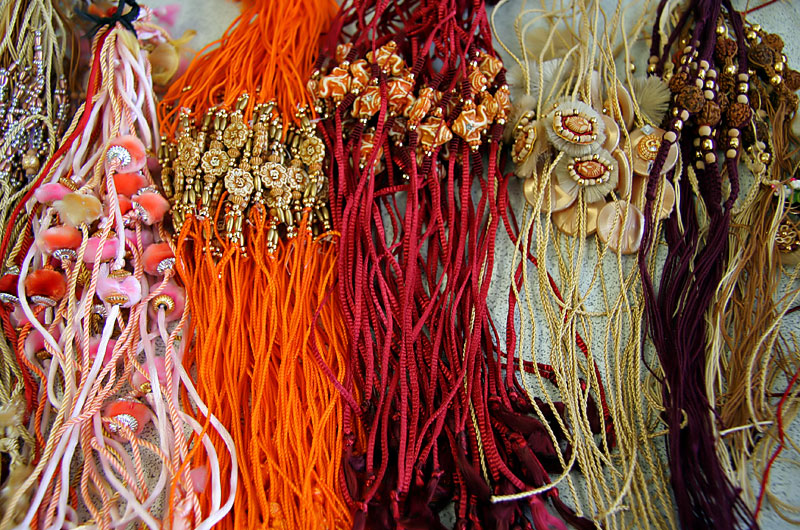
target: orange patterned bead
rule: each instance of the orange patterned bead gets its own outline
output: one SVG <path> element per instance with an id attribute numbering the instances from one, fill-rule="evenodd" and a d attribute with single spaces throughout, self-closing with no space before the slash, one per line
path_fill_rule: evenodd
<path id="1" fill-rule="evenodd" d="M 481 52 L 479 62 L 479 68 L 491 83 L 503 67 L 503 64 L 501 60 L 484 52 Z"/>
<path id="2" fill-rule="evenodd" d="M 512 106 L 510 100 L 510 95 L 509 88 L 504 85 L 499 88 L 494 94 L 494 98 L 498 105 L 498 110 L 495 117 L 498 121 L 505 122 L 511 112 Z"/>
<path id="3" fill-rule="evenodd" d="M 350 66 L 350 71 L 352 75 L 352 78 L 350 86 L 350 90 L 357 94 L 367 87 L 370 81 L 371 75 L 370 69 L 368 64 L 364 59 L 360 59 L 353 62 Z"/>
<path id="4" fill-rule="evenodd" d="M 411 94 L 414 84 L 413 78 L 409 73 L 402 77 L 391 78 L 388 83 L 388 106 L 391 113 L 398 114 L 402 113 L 413 101 Z"/>
<path id="5" fill-rule="evenodd" d="M 364 133 L 361 137 L 360 160 L 360 167 L 365 167 L 367 162 L 375 148 L 375 135 L 373 131 Z M 383 146 L 379 146 L 375 157 L 376 165 L 380 164 L 380 162 L 383 156 Z"/>
<path id="6" fill-rule="evenodd" d="M 462 138 L 469 144 L 472 149 L 476 149 L 480 146 L 482 133 L 490 123 L 487 118 L 486 111 L 482 106 L 475 107 L 474 103 L 468 101 L 464 106 L 464 108 L 459 116 L 453 124 L 453 132 Z"/>
<path id="7" fill-rule="evenodd" d="M 489 123 L 491 123 L 495 118 L 499 110 L 499 106 L 495 98 L 489 93 L 485 92 L 482 96 L 480 106 L 482 106 L 485 111 L 486 116 Z"/>
<path id="8" fill-rule="evenodd" d="M 352 116 L 359 119 L 368 119 L 380 110 L 381 98 L 379 87 L 375 86 L 369 86 L 354 100 L 352 111 Z"/>
<path id="9" fill-rule="evenodd" d="M 409 120 L 409 125 L 411 128 L 415 128 L 427 114 L 433 105 L 434 97 L 434 90 L 428 86 L 420 90 L 419 95 L 410 105 L 406 107 L 404 114 Z"/>
<path id="10" fill-rule="evenodd" d="M 452 138 L 452 133 L 445 123 L 443 119 L 435 117 L 431 117 L 419 126 L 420 142 L 425 149 L 429 150 L 437 147 L 449 142 Z"/>
<path id="11" fill-rule="evenodd" d="M 338 66 L 336 66 L 328 75 L 323 77 L 319 84 L 319 97 L 325 99 L 332 98 L 337 101 L 342 100 L 349 90 L 350 86 L 351 77 L 348 71 Z"/>
<path id="12" fill-rule="evenodd" d="M 335 56 L 337 63 L 342 63 L 350 52 L 353 46 L 350 42 L 345 44 L 340 44 L 336 47 Z"/>
<path id="13" fill-rule="evenodd" d="M 372 52 L 367 52 L 367 59 L 371 62 L 375 62 L 385 72 L 394 75 L 399 75 L 405 67 L 405 64 L 401 57 L 395 53 L 397 46 L 396 42 L 392 41 L 389 41 L 378 49 L 374 61 Z"/>
<path id="14" fill-rule="evenodd" d="M 477 94 L 483 91 L 488 87 L 489 81 L 485 75 L 478 69 L 472 69 L 468 76 L 471 88 L 473 93 Z"/>

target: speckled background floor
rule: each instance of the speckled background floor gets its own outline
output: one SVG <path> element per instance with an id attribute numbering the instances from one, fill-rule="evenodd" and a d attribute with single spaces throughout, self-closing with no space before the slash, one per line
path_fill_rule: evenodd
<path id="1" fill-rule="evenodd" d="M 151 0 L 146 4 L 155 7 L 172 4 L 183 4 L 173 33 L 178 37 L 185 29 L 194 29 L 199 33 L 191 44 L 196 50 L 219 37 L 238 12 L 238 5 L 228 0 Z M 752 14 L 748 18 L 751 22 L 759 23 L 768 31 L 776 32 L 784 38 L 786 55 L 794 68 L 800 67 L 800 2 L 793 0 L 783 0 L 778 3 Z M 502 326 L 506 322 L 507 298 L 510 278 L 508 269 L 514 250 L 513 246 L 502 231 L 498 236 L 496 262 L 489 302 L 497 325 Z M 771 488 L 784 502 L 800 505 L 800 474 L 797 467 L 800 456 L 796 452 L 774 466 L 770 479 Z M 513 42 L 513 19 L 518 14 L 521 4 L 520 0 L 511 0 L 497 13 L 496 22 L 508 44 Z M 768 506 L 760 518 L 761 527 L 766 530 L 788 528 L 793 526 L 779 517 Z M 524 200 L 518 186 L 512 188 L 513 204 L 516 213 L 520 216 Z M 800 330 L 800 314 L 796 313 L 784 324 Z M 603 268 L 609 283 L 613 284 L 617 275 L 611 270 Z M 586 300 L 587 307 L 591 309 L 597 294 L 590 292 Z M 611 12 L 616 4 L 615 0 L 603 0 L 602 4 Z M 646 52 L 636 61 L 639 68 L 645 67 Z M 593 259 L 593 244 L 589 244 L 587 262 Z M 734 1 L 738 9 L 747 8 L 745 1 Z M 794 425 L 790 432 L 800 435 L 800 427 Z M 540 336 L 532 347 L 538 352 L 538 342 L 546 338 Z M 760 4 L 762 1 L 752 1 L 750 6 Z M 638 18 L 638 14 L 630 14 L 631 18 Z"/>

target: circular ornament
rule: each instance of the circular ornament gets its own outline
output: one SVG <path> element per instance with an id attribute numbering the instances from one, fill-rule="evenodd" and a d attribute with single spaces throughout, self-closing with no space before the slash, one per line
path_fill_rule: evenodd
<path id="1" fill-rule="evenodd" d="M 605 141 L 605 136 L 604 132 L 605 126 L 601 116 L 598 112 L 586 104 L 579 101 L 562 103 L 556 106 L 546 118 L 546 132 L 550 141 L 556 148 L 573 157 L 587 155 L 597 151 Z"/>
<path id="2" fill-rule="evenodd" d="M 230 162 L 228 155 L 222 149 L 209 149 L 202 157 L 202 161 L 201 165 L 202 169 L 206 174 L 214 177 L 218 177 L 224 174 L 228 169 Z"/>
<path id="3" fill-rule="evenodd" d="M 225 187 L 229 193 L 238 197 L 247 197 L 253 192 L 254 186 L 254 182 L 251 173 L 240 168 L 231 168 L 225 176 Z"/>

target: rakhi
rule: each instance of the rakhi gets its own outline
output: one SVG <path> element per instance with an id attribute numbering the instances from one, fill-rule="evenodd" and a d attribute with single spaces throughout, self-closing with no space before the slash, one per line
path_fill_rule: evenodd
<path id="1" fill-rule="evenodd" d="M 516 524 L 530 526 L 524 510 L 531 508 L 538 528 L 558 524 L 537 495 L 498 499 L 546 482 L 546 473 L 532 453 L 525 436 L 532 433 L 518 423 L 498 394 L 499 374 L 492 372 L 497 343 L 485 301 L 493 264 L 494 235 L 500 219 L 496 200 L 498 144 L 510 106 L 501 63 L 494 54 L 483 4 L 433 1 L 388 3 L 347 2 L 330 32 L 319 74 L 311 80 L 331 158 L 331 197 L 333 224 L 340 229 L 340 295 L 351 339 L 348 377 L 341 389 L 349 405 L 345 410 L 347 444 L 343 460 L 343 480 L 357 528 L 442 527 L 443 509 L 453 500 L 456 527 L 490 528 Z M 365 441 L 355 435 L 363 427 Z"/>
<path id="2" fill-rule="evenodd" d="M 4 315 L 19 331 L 16 341 L 17 353 L 40 379 L 32 428 L 41 444 L 27 476 L 11 498 L 2 526 L 71 528 L 89 524 L 102 528 L 133 523 L 151 528 L 211 528 L 230 507 L 233 498 L 222 499 L 221 482 L 236 479 L 222 476 L 206 430 L 216 431 L 233 451 L 231 438 L 215 419 L 206 429 L 180 410 L 179 393 L 187 393 L 197 410 L 206 411 L 181 364 L 186 315 L 183 291 L 174 281 L 174 254 L 163 238 L 161 222 L 170 205 L 155 189 L 147 166 L 148 154 L 159 147 L 148 52 L 169 38 L 161 29 L 150 22 L 150 11 L 130 0 L 120 4 L 115 17 L 130 15 L 137 37 L 112 17 L 94 40 L 86 101 L 78 110 L 61 146 L 44 167 L 32 187 L 36 201 L 28 203 L 35 242 L 23 246 L 14 312 Z M 209 464 L 204 468 L 189 468 L 187 430 L 198 432 L 194 451 L 205 451 Z M 206 489 L 214 500 L 204 511 L 196 495 Z M 151 464 L 158 474 L 149 480 L 143 469 Z M 157 342 L 165 348 L 163 356 L 156 353 Z"/>
<path id="3" fill-rule="evenodd" d="M 645 195 L 645 229 L 639 262 L 646 304 L 646 326 L 658 354 L 663 372 L 662 391 L 665 421 L 669 429 L 668 450 L 672 485 L 681 525 L 692 528 L 756 527 L 752 514 L 726 474 L 716 450 L 718 436 L 707 388 L 708 330 L 705 318 L 723 273 L 732 205 L 739 194 L 739 164 L 742 130 L 751 120 L 752 112 L 748 95 L 750 79 L 741 17 L 727 0 L 694 0 L 687 5 L 664 43 L 660 25 L 666 22 L 665 2 L 660 3 L 654 27 L 648 72 L 668 79 L 673 96 L 663 127 L 666 131 L 653 163 Z M 680 206 L 678 214 L 664 222 L 664 235 L 669 248 L 657 295 L 647 262 L 656 242 L 657 189 L 664 178 L 672 180 Z M 713 58 L 720 41 L 716 29 L 724 10 L 734 37 L 733 63 L 720 70 Z M 684 154 L 683 163 L 688 178 L 677 183 L 670 173 L 661 174 L 669 152 L 677 145 Z M 699 226 L 697 209 L 703 207 L 708 225 Z M 726 172 L 729 181 L 723 189 L 722 171 Z"/>
<path id="4" fill-rule="evenodd" d="M 791 321 L 784 319 L 800 296 L 797 235 L 794 228 L 800 203 L 800 182 L 796 175 L 798 144 L 791 122 L 797 111 L 800 73 L 792 68 L 783 50 L 784 44 L 781 36 L 764 31 L 758 24 L 744 25 L 745 47 L 750 74 L 748 96 L 752 112 L 751 119 L 741 131 L 743 161 L 756 180 L 732 211 L 725 270 L 707 320 L 711 325 L 706 377 L 714 382 L 709 388 L 709 400 L 715 405 L 721 441 L 717 446 L 721 463 L 757 520 L 768 500 L 778 514 L 784 516 L 786 509 L 777 491 L 770 492 L 769 479 L 773 464 L 787 446 L 786 432 L 794 416 L 791 412 L 796 406 L 797 362 Z M 732 83 L 739 44 L 722 18 L 718 21 L 715 60 L 721 72 L 720 87 L 731 99 L 738 87 Z"/>
<path id="5" fill-rule="evenodd" d="M 13 210 L 28 191 L 42 164 L 55 149 L 57 141 L 68 121 L 70 112 L 68 89 L 72 85 L 77 48 L 72 28 L 56 2 L 38 0 L 31 2 L 4 1 L 0 5 L 0 24 L 4 29 L 4 37 L 0 45 L 0 55 L 4 67 L 0 69 L 0 130 L 2 161 L 0 165 L 0 238 L 7 235 L 23 244 L 25 238 L 19 237 L 28 221 L 27 213 L 11 220 Z M 5 434 L 2 443 L 2 451 L 8 460 L 8 472 L 3 474 L 0 492 L 0 507 L 4 505 L 27 474 L 28 466 L 34 455 L 36 442 L 32 432 L 26 427 L 37 385 L 29 370 L 16 357 L 12 333 L 0 335 L 0 414 Z M 19 254 L 22 245 L 7 246 L 0 260 L 4 276 L 0 281 L 0 302 L 14 302 L 15 280 L 18 271 L 15 259 Z"/>
<path id="6" fill-rule="evenodd" d="M 526 397 L 531 411 L 543 425 L 553 407 L 563 411 L 563 427 L 546 432 L 540 451 L 560 466 L 551 465 L 553 480 L 582 513 L 604 525 L 674 526 L 674 512 L 661 460 L 654 439 L 661 426 L 645 392 L 649 371 L 639 332 L 643 308 L 636 262 L 622 256 L 638 252 L 644 227 L 642 211 L 649 168 L 665 132 L 657 127 L 665 114 L 671 93 L 664 81 L 633 76 L 631 70 L 617 71 L 615 50 L 625 51 L 624 64 L 631 64 L 629 34 L 638 34 L 649 13 L 642 12 L 631 30 L 624 14 L 643 5 L 628 5 L 609 16 L 596 3 L 580 3 L 567 10 L 523 7 L 515 22 L 519 52 L 513 52 L 498 38 L 516 63 L 508 73 L 514 111 L 506 128 L 516 175 L 525 180 L 505 184 L 500 193 L 514 206 L 516 197 L 525 195 L 520 227 L 512 210 L 503 219 L 516 250 L 511 264 L 506 363 L 518 365 L 518 377 L 506 372 L 508 392 Z M 661 219 L 671 215 L 675 200 L 672 186 L 667 182 L 659 192 Z M 670 152 L 668 171 L 680 160 L 677 147 Z M 549 266 L 558 271 L 559 285 L 548 273 Z M 526 263 L 529 259 L 536 268 L 532 275 Z M 622 46 L 611 47 L 621 33 Z M 548 492 L 544 484 L 538 491 Z"/>
<path id="7" fill-rule="evenodd" d="M 328 181 L 322 171 L 326 148 L 316 132 L 314 111 L 305 87 L 317 53 L 319 35 L 328 29 L 336 9 L 334 2 L 314 0 L 294 1 L 254 0 L 243 2 L 243 11 L 222 38 L 194 60 L 186 72 L 169 90 L 160 108 L 165 139 L 160 155 L 163 188 L 173 207 L 172 221 L 176 237 L 176 269 L 187 290 L 187 302 L 191 315 L 189 331 L 194 341 L 183 362 L 186 369 L 196 374 L 198 393 L 233 435 L 239 463 L 219 456 L 224 472 L 238 472 L 241 481 L 231 515 L 220 522 L 220 528 L 345 528 L 352 524 L 338 479 L 344 435 L 342 399 L 334 387 L 344 376 L 346 341 L 345 325 L 333 293 L 337 279 L 337 234 L 332 232 L 328 207 Z M 206 414 L 196 414 L 198 423 L 206 423 Z M 222 440 L 214 438 L 215 447 L 222 448 Z"/>

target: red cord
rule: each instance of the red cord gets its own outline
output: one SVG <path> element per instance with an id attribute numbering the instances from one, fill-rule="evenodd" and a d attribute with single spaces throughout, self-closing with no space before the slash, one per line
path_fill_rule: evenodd
<path id="1" fill-rule="evenodd" d="M 780 0 L 768 0 L 768 1 L 760 5 L 750 9 L 744 12 L 745 15 L 759 10 L 763 8 L 778 2 Z"/>
<path id="2" fill-rule="evenodd" d="M 758 521 L 758 516 L 761 509 L 764 496 L 766 491 L 766 487 L 773 464 L 782 451 L 785 445 L 785 435 L 783 425 L 783 419 L 782 415 L 783 407 L 787 399 L 791 395 L 792 390 L 800 375 L 800 366 L 794 374 L 780 400 L 777 409 L 777 424 L 779 435 L 779 444 L 769 460 L 760 484 L 761 488 L 754 514 L 754 520 Z"/>

